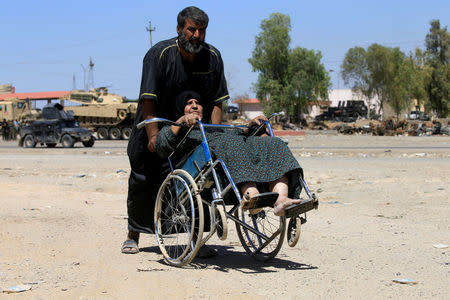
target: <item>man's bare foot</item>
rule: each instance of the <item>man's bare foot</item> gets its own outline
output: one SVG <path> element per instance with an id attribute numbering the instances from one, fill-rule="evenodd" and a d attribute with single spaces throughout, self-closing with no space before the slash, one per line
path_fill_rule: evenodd
<path id="1" fill-rule="evenodd" d="M 300 203 L 302 201 L 299 199 L 293 199 L 285 197 L 279 197 L 275 203 L 274 208 L 274 214 L 277 216 L 283 216 L 285 213 L 285 209 L 291 205 L 294 204 Z"/>

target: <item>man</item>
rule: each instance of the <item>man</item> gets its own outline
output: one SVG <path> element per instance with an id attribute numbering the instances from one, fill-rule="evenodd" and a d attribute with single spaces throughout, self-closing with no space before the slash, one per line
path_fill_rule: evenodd
<path id="1" fill-rule="evenodd" d="M 155 151 L 155 142 L 158 131 L 158 123 L 147 124 L 145 129 L 136 129 L 136 124 L 146 119 L 160 117 L 175 120 L 174 109 L 176 96 L 181 92 L 187 90 L 194 90 L 200 94 L 205 101 L 204 113 L 212 123 L 221 123 L 222 102 L 229 98 L 225 80 L 222 59 L 219 51 L 212 46 L 204 42 L 209 18 L 201 9 L 192 6 L 184 9 L 177 16 L 177 29 L 178 37 L 160 42 L 150 49 L 144 58 L 139 101 L 135 121 L 127 150 L 131 167 L 127 202 L 128 216 L 128 236 L 122 247 L 122 253 L 133 254 L 139 252 L 138 243 L 140 233 L 153 233 L 154 227 L 153 221 L 154 205 L 159 187 L 165 176 L 161 161 Z M 200 250 L 198 256 L 208 256 L 214 254 L 210 249 L 203 248 L 204 252 Z"/>
<path id="2" fill-rule="evenodd" d="M 3 119 L 3 122 L 0 123 L 0 128 L 1 126 L 3 136 L 3 140 L 7 141 L 9 140 L 10 130 L 8 122 L 7 123 L 6 119 Z"/>

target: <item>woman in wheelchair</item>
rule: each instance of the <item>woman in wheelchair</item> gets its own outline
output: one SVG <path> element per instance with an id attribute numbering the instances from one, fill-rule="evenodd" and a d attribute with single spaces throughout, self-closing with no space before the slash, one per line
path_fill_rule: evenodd
<path id="1" fill-rule="evenodd" d="M 206 133 L 209 146 L 213 156 L 224 161 L 234 181 L 244 196 L 241 204 L 244 209 L 250 209 L 251 214 L 257 213 L 262 206 L 274 206 L 274 215 L 281 216 L 293 209 L 302 201 L 297 199 L 301 191 L 301 186 L 299 179 L 302 174 L 302 169 L 285 142 L 276 137 L 268 136 L 249 136 L 237 129 L 208 128 Z M 167 125 L 161 128 L 156 140 L 155 147 L 158 154 L 161 158 L 167 158 L 177 146 L 188 151 L 194 148 L 201 143 L 202 138 L 199 130 L 193 129 L 183 141 L 181 145 L 177 145 L 186 133 L 186 127 Z M 190 127 L 203 118 L 203 109 L 201 96 L 193 91 L 187 91 L 182 93 L 177 97 L 175 110 L 178 117 L 177 123 L 184 123 Z M 263 115 L 250 121 L 249 125 L 259 125 L 260 121 L 266 119 Z M 259 193 L 268 191 L 273 193 Z"/>

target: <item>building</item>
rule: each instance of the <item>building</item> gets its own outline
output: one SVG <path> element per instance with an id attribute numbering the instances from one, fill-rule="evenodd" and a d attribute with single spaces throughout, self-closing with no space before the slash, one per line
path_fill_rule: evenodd
<path id="1" fill-rule="evenodd" d="M 260 100 L 255 98 L 251 98 L 253 99 L 236 99 L 231 103 L 237 104 L 239 108 L 240 115 L 245 118 L 250 119 L 252 119 L 258 116 L 263 114 L 263 109 L 260 103 Z"/>

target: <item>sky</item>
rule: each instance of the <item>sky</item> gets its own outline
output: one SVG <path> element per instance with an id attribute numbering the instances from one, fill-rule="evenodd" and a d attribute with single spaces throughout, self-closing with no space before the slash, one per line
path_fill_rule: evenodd
<path id="1" fill-rule="evenodd" d="M 291 48 L 300 47 L 322 52 L 322 62 L 330 72 L 333 88 L 346 88 L 339 74 L 340 66 L 347 50 L 356 46 L 367 48 L 374 42 L 389 47 L 399 47 L 406 54 L 418 47 L 423 49 L 425 37 L 429 29 L 429 22 L 433 19 L 439 19 L 442 27 L 450 25 L 450 1 L 386 0 L 370 1 L 303 1 L 299 0 L 219 1 L 145 1 L 137 0 L 119 1 L 113 0 L 41 1 L 1 0 L 0 21 L 0 84 L 13 84 L 17 93 L 26 92 L 59 91 L 84 88 L 84 80 L 88 81 L 89 59 L 94 60 L 93 77 L 95 87 L 106 86 L 113 92 L 134 100 L 138 98 L 142 69 L 142 60 L 150 45 L 149 21 L 151 23 L 153 44 L 176 36 L 176 18 L 179 11 L 185 7 L 193 5 L 203 9 L 209 16 L 210 20 L 205 41 L 217 47 L 222 54 L 229 91 L 231 98 L 247 94 L 254 97 L 253 84 L 258 80 L 248 61 L 252 54 L 255 36 L 261 32 L 260 27 L 261 21 L 276 12 L 288 15 L 291 20 Z"/>

